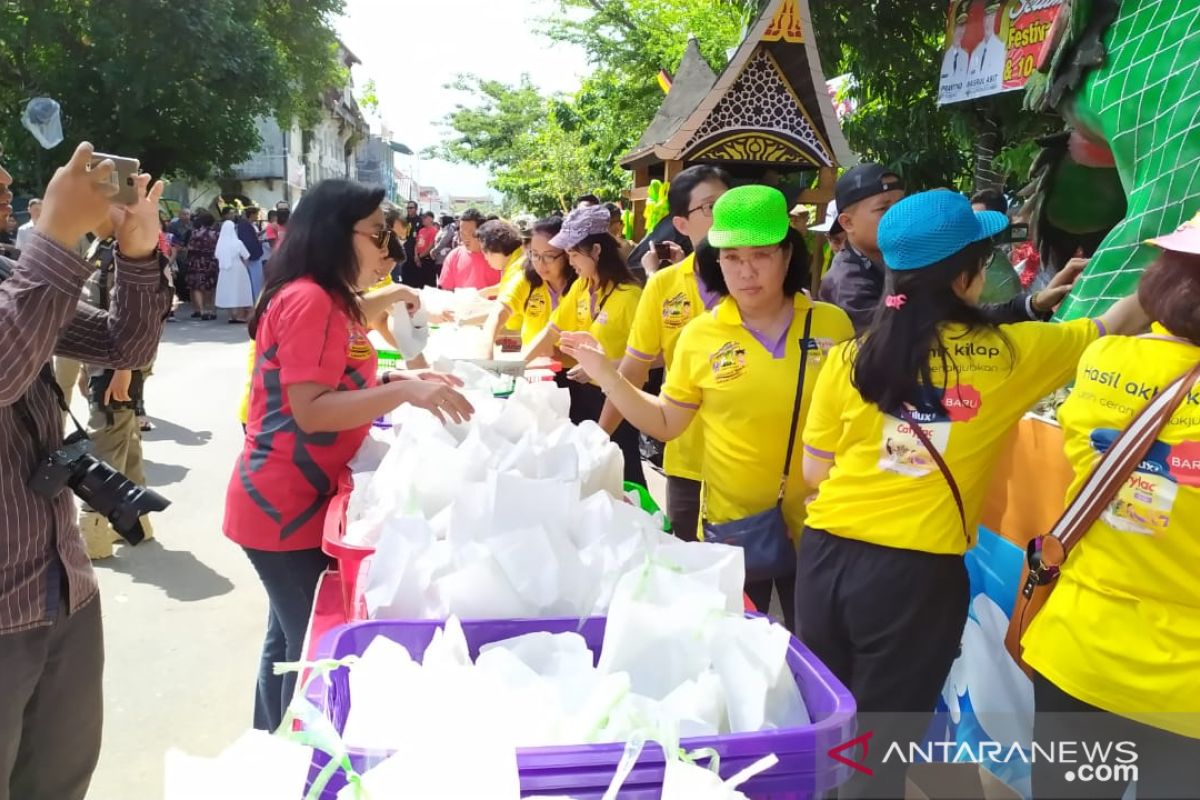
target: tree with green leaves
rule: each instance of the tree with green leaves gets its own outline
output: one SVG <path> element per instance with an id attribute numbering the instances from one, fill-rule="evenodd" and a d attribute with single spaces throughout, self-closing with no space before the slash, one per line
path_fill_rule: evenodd
<path id="1" fill-rule="evenodd" d="M 630 176 L 617 165 L 621 156 L 631 149 L 663 100 L 656 73 L 676 69 L 690 36 L 695 36 L 709 65 L 719 72 L 747 29 L 767 5 L 767 0 L 559 0 L 563 13 L 541 23 L 542 32 L 551 40 L 582 47 L 594 69 L 572 97 L 541 97 L 527 79 L 515 87 L 468 76 L 453 86 L 474 96 L 445 119 L 451 136 L 437 154 L 492 169 L 495 188 L 532 210 L 545 211 L 562 198 L 590 190 L 614 197 L 629 186 Z M 876 0 L 866 20 L 861 0 L 810 0 L 810 7 L 821 59 L 827 76 L 851 73 L 857 112 L 843 124 L 852 149 L 864 159 L 888 164 L 914 188 L 953 186 L 964 190 L 1002 183 L 1012 187 L 1024 181 L 1034 152 L 1029 142 L 1061 125 L 1058 120 L 1022 112 L 1019 92 L 941 108 L 937 104 L 939 66 L 943 51 L 947 6 L 946 0 Z"/>
<path id="2" fill-rule="evenodd" d="M 87 138 L 101 150 L 139 158 L 144 169 L 155 174 L 205 178 L 232 167 L 252 154 L 260 143 L 254 119 L 266 114 L 311 125 L 319 116 L 322 93 L 332 86 L 344 86 L 347 75 L 336 57 L 337 40 L 330 20 L 342 11 L 343 0 L 263 0 L 250 4 L 227 0 L 172 4 L 145 0 L 105 0 L 96 3 L 67 0 L 0 0 L 0 105 L 6 112 L 0 131 L 18 189 L 39 192 L 55 166 L 63 162 L 78 141 Z M 19 123 L 23 103 L 34 96 L 49 96 L 61 103 L 65 141 L 51 151 L 43 151 Z"/>

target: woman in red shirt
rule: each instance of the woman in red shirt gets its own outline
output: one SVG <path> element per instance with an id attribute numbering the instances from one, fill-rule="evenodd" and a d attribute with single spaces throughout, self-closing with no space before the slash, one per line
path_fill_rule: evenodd
<path id="1" fill-rule="evenodd" d="M 451 385 L 457 381 L 436 373 L 388 371 L 377 379 L 377 356 L 368 338 L 358 294 L 388 275 L 387 245 L 391 234 L 384 226 L 383 191 L 345 180 L 328 180 L 309 191 L 289 222 L 287 238 L 272 257 L 272 270 L 249 327 L 257 352 L 244 448 L 228 485 L 224 535 L 244 548 L 268 594 L 270 612 L 258 678 L 254 724 L 258 729 L 276 730 L 294 691 L 295 675 L 274 676 L 274 663 L 299 660 L 319 576 L 329 563 L 321 549 L 322 523 L 340 476 L 366 436 L 372 421 L 403 403 L 410 403 L 457 422 L 469 417 L 474 409 Z"/>

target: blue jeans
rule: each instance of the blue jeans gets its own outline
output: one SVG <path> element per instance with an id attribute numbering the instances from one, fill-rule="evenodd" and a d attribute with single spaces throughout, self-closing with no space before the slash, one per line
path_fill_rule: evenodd
<path id="1" fill-rule="evenodd" d="M 252 295 L 255 305 L 263 287 L 264 281 L 263 260 L 260 259 L 248 262 L 247 267 L 250 279 L 252 290 Z"/>
<path id="2" fill-rule="evenodd" d="M 312 609 L 318 581 L 323 571 L 330 566 L 330 559 L 319 549 L 288 551 L 267 551 L 243 548 L 259 576 L 267 592 L 269 603 L 268 623 L 260 662 L 255 700 L 254 729 L 273 731 L 278 728 L 295 690 L 297 673 L 274 675 L 274 665 L 278 662 L 300 660 L 303 656 L 303 644 Z"/>

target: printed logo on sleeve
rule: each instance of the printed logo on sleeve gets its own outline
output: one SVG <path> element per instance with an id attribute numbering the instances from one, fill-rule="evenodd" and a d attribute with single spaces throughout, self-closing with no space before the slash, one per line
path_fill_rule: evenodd
<path id="1" fill-rule="evenodd" d="M 1160 441 L 1156 441 L 1106 510 L 1101 515 L 1101 519 L 1115 530 L 1142 535 L 1165 534 L 1169 527 L 1179 484 L 1170 465 L 1175 456 L 1172 446 Z M 1093 449 L 1099 454 L 1106 453 L 1120 433 L 1112 429 L 1095 429 L 1090 438 Z"/>
<path id="2" fill-rule="evenodd" d="M 671 329 L 681 328 L 689 322 L 693 316 L 692 304 L 684 292 L 680 292 L 664 300 L 662 308 L 662 319 L 664 327 Z"/>
<path id="3" fill-rule="evenodd" d="M 356 329 L 351 331 L 348 341 L 347 356 L 349 360 L 365 360 L 370 358 L 374 354 L 374 349 L 364 332 Z"/>
<path id="4" fill-rule="evenodd" d="M 730 341 L 721 346 L 717 351 L 710 356 L 710 364 L 715 380 L 719 383 L 724 383 L 739 378 L 746 370 L 746 351 L 740 344 Z"/>

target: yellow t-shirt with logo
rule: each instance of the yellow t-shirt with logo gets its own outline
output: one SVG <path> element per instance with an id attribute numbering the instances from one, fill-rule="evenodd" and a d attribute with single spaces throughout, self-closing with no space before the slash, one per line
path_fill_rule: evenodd
<path id="1" fill-rule="evenodd" d="M 510 329 L 520 330 L 522 345 L 529 345 L 549 323 L 552 314 L 559 304 L 560 298 L 545 282 L 534 289 L 522 271 L 506 282 L 500 293 L 498 300 L 510 313 L 509 324 Z M 515 327 L 513 321 L 518 323 Z"/>
<path id="2" fill-rule="evenodd" d="M 1092 705 L 1190 738 L 1200 738 L 1200 390 L 1198 386 L 1178 409 L 1113 502 L 1072 551 L 1051 596 L 1024 636 L 1025 659 L 1032 667 L 1069 694 Z M 1108 446 L 1152 397 L 1200 360 L 1200 346 L 1174 339 L 1158 325 L 1149 337 L 1109 337 L 1088 348 L 1079 364 L 1073 392 L 1059 411 L 1067 456 L 1076 475 L 1068 495 L 1073 497 Z"/>
<path id="3" fill-rule="evenodd" d="M 808 361 L 799 427 L 810 408 L 814 387 L 834 345 L 854 335 L 848 315 L 834 305 L 810 301 L 802 292 L 794 296 L 794 317 L 782 340 L 768 347 L 744 326 L 736 302 L 728 296 L 713 309 L 697 317 L 681 331 L 661 395 L 669 402 L 697 411 L 691 425 L 700 425 L 703 448 L 701 473 L 704 484 L 705 519 L 712 523 L 725 523 L 766 511 L 775 504 L 782 476 L 800 367 L 801 344 L 807 311 L 813 311 L 810 335 L 804 349 Z M 790 532 L 798 536 L 804 524 L 804 500 L 808 492 L 803 482 L 798 430 L 784 501 L 784 512 Z"/>
<path id="4" fill-rule="evenodd" d="M 674 361 L 674 353 L 681 332 L 690 321 L 705 310 L 694 269 L 694 254 L 689 254 L 683 261 L 654 273 L 648 280 L 636 313 L 626 351 L 628 356 L 648 364 L 654 363 L 661 354 L 668 372 Z M 693 424 L 679 437 L 665 444 L 664 471 L 671 476 L 700 480 L 700 460 L 703 454 L 702 425 Z"/>
<path id="5" fill-rule="evenodd" d="M 615 287 L 609 286 L 598 289 L 594 288 L 589 281 L 581 278 L 576 280 L 551 314 L 550 323 L 558 331 L 586 331 L 591 333 L 601 345 L 609 359 L 618 360 L 624 353 L 642 289 L 636 283 L 624 283 Z"/>
<path id="6" fill-rule="evenodd" d="M 952 493 L 938 466 L 906 421 L 865 401 L 851 383 L 855 343 L 837 347 L 821 375 L 803 436 L 806 454 L 834 462 L 808 512 L 808 525 L 836 535 L 884 546 L 940 554 L 962 554 L 975 543 L 978 519 L 1003 442 L 1015 423 L 1040 399 L 1069 380 L 1084 349 L 1100 335 L 1100 324 L 1091 319 L 1061 324 L 1028 322 L 970 331 L 958 324 L 943 325 L 940 333 L 948 351 L 950 384 L 940 393 L 948 413 L 913 412 L 913 416 L 942 455 L 960 490 L 966 518 L 965 534 Z M 944 386 L 942 359 L 931 355 L 930 361 L 934 385 Z"/>

